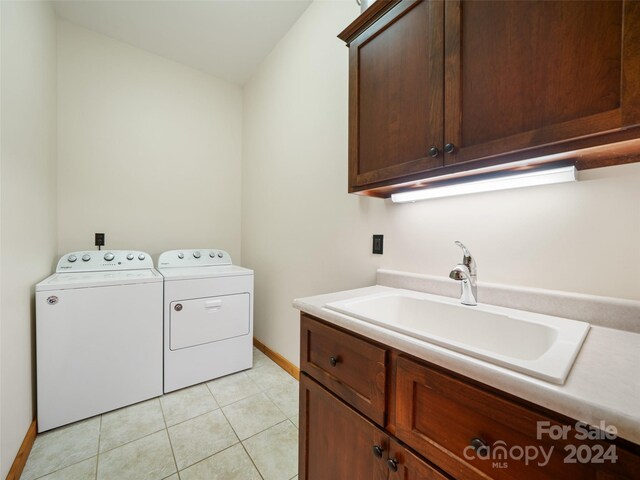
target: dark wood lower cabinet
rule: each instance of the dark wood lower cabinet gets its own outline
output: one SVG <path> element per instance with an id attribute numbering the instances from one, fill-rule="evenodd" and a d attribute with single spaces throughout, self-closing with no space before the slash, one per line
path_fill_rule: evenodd
<path id="1" fill-rule="evenodd" d="M 387 474 L 384 458 L 374 456 L 373 447 L 377 445 L 384 451 L 388 450 L 389 438 L 372 424 L 343 403 L 304 374 L 300 378 L 300 468 L 298 475 L 299 479 L 318 480 L 348 479 L 377 480 L 385 479 Z"/>
<path id="2" fill-rule="evenodd" d="M 414 454 L 394 440 L 390 440 L 390 446 L 387 464 L 389 471 L 389 480 L 441 480 L 449 478 L 437 471 L 426 462 Z"/>
<path id="3" fill-rule="evenodd" d="M 302 313 L 301 345 L 299 478 L 309 480 L 441 480 L 454 478 L 460 480 L 565 480 L 640 480 L 640 446 L 621 439 L 581 437 L 584 433 L 603 435 L 601 431 L 408 355 Z M 370 391 L 387 392 L 372 405 Z M 567 435 L 557 436 L 565 428 Z"/>
<path id="4" fill-rule="evenodd" d="M 300 461 L 299 478 L 309 480 L 415 480 L 419 479 L 432 480 L 445 480 L 449 478 L 441 474 L 427 463 L 410 452 L 380 429 L 346 405 L 306 375 L 302 374 L 300 378 Z"/>
<path id="5" fill-rule="evenodd" d="M 455 470 L 456 479 L 480 479 L 483 474 L 492 479 L 513 480 L 532 478 L 543 480 L 568 479 L 602 479 L 606 478 L 629 479 L 640 478 L 640 459 L 606 440 L 583 440 L 573 421 L 565 422 L 517 404 L 401 355 L 397 361 L 395 397 L 396 403 L 396 436 L 405 443 L 411 445 L 436 464 Z M 473 445 L 486 445 L 484 452 Z M 451 458 L 457 458 L 460 462 L 451 462 Z M 566 434 L 558 435 L 564 427 Z"/>
<path id="6" fill-rule="evenodd" d="M 386 350 L 348 334 L 340 332 L 313 320 L 302 319 L 301 327 L 301 369 L 334 392 L 355 409 L 379 424 L 383 424 L 385 415 L 385 395 L 386 379 L 385 372 Z"/>

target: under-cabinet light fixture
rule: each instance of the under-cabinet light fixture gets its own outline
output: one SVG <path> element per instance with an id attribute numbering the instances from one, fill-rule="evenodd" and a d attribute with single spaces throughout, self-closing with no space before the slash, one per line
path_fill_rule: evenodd
<path id="1" fill-rule="evenodd" d="M 534 170 L 526 172 L 473 180 L 463 183 L 432 187 L 423 189 L 392 194 L 391 198 L 394 203 L 412 202 L 429 199 L 483 192 L 511 189 L 525 187 L 575 181 L 577 180 L 577 173 L 574 166 L 564 166 L 557 168 L 549 168 L 542 170 Z"/>

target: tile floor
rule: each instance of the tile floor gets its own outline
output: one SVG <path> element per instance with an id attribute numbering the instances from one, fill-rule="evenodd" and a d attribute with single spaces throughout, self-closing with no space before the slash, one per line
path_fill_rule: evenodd
<path id="1" fill-rule="evenodd" d="M 252 369 L 191 387 L 38 435 L 22 475 L 21 480 L 217 480 L 284 480 L 297 479 L 298 453 L 298 382 L 258 350 L 254 348 L 254 365 Z"/>

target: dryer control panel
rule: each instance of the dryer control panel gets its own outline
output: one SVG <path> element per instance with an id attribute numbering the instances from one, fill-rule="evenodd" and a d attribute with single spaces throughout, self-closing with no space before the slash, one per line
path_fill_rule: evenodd
<path id="1" fill-rule="evenodd" d="M 69 253 L 61 257 L 57 265 L 56 273 L 92 271 L 96 272 L 100 271 L 127 270 L 150 269 L 154 267 L 152 258 L 148 253 L 139 251 L 125 250 L 108 250 L 94 251 L 79 251 Z"/>
<path id="2" fill-rule="evenodd" d="M 174 250 L 165 252 L 161 254 L 158 260 L 158 268 L 184 267 L 208 266 L 229 265 L 233 264 L 230 256 L 226 251 L 215 249 L 189 249 L 185 250 Z"/>

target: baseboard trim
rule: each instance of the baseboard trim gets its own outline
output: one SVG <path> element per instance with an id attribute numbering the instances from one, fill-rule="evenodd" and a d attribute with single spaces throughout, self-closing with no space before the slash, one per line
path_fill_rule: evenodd
<path id="1" fill-rule="evenodd" d="M 37 424 L 35 418 L 30 425 L 23 441 L 6 478 L 6 480 L 19 480 L 25 466 L 36 437 L 37 431 Z"/>
<path id="2" fill-rule="evenodd" d="M 297 380 L 299 380 L 300 372 L 299 368 L 297 367 L 281 355 L 278 353 L 272 350 L 254 337 L 253 339 L 253 343 L 256 348 L 261 351 L 282 368 L 293 377 Z"/>

